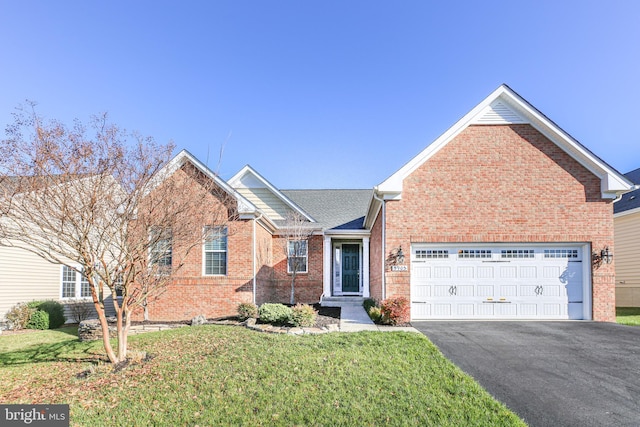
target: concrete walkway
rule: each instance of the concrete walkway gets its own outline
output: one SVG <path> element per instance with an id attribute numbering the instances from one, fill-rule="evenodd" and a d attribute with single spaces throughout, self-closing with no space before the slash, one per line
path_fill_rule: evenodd
<path id="1" fill-rule="evenodd" d="M 343 304 L 341 307 L 340 332 L 347 332 L 370 331 L 399 331 L 420 332 L 412 327 L 400 327 L 377 325 L 373 322 L 365 311 L 363 306 L 351 304 Z"/>

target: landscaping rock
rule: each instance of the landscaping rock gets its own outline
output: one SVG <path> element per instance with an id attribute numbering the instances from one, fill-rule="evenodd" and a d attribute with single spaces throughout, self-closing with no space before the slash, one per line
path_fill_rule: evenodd
<path id="1" fill-rule="evenodd" d="M 205 316 L 203 315 L 198 315 L 191 319 L 191 326 L 202 325 L 207 323 L 207 320 Z"/>
<path id="2" fill-rule="evenodd" d="M 326 326 L 326 330 L 327 328 L 328 332 L 338 332 L 339 330 L 339 325 L 337 324 L 329 324 L 327 325 Z"/>
<path id="3" fill-rule="evenodd" d="M 102 328 L 98 319 L 89 319 L 81 322 L 78 327 L 78 336 L 81 341 L 88 341 L 99 340 L 103 338 Z M 114 339 L 117 335 L 117 328 L 113 325 L 109 325 L 109 336 Z"/>

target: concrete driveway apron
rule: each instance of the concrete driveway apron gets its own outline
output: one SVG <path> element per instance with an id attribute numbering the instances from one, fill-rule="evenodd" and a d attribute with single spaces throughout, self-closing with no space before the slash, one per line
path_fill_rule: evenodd
<path id="1" fill-rule="evenodd" d="M 640 426 L 640 328 L 607 323 L 587 322 L 516 322 L 424 321 L 411 324 L 438 346 L 444 355 L 477 380 L 486 390 L 520 416 L 531 426 Z"/>

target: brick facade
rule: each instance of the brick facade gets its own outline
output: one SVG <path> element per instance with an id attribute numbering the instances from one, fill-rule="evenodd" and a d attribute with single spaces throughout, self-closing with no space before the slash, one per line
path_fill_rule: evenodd
<path id="1" fill-rule="evenodd" d="M 238 303 L 253 302 L 254 278 L 254 267 L 256 272 L 255 279 L 256 303 L 273 302 L 289 303 L 290 299 L 291 274 L 287 273 L 287 262 L 281 238 L 274 236 L 257 221 L 236 219 L 228 222 L 227 255 L 227 275 L 211 276 L 204 275 L 203 245 L 199 244 L 193 247 L 184 259 L 179 260 L 180 248 L 174 248 L 174 276 L 162 294 L 148 303 L 147 312 L 149 320 L 158 321 L 188 320 L 201 314 L 208 318 L 236 315 Z M 323 272 L 322 261 L 322 236 L 314 236 L 309 240 L 308 273 L 298 273 L 295 282 L 296 302 L 307 303 L 318 303 L 323 292 L 322 283 Z M 206 208 L 212 213 L 211 217 L 219 217 L 220 210 L 227 211 L 229 201 L 220 201 L 213 196 L 208 199 Z M 206 224 L 197 224 L 192 232 L 197 236 Z M 142 313 L 140 309 L 136 314 L 135 320 L 142 320 Z M 186 179 L 181 171 L 177 171 L 179 179 Z M 255 267 L 254 264 L 254 229 L 255 231 Z M 183 265 L 176 271 L 176 265 L 179 261 Z"/>
<path id="2" fill-rule="evenodd" d="M 588 242 L 595 251 L 608 246 L 613 250 L 613 226 L 612 203 L 601 198 L 600 180 L 530 125 L 477 125 L 469 126 L 404 180 L 401 200 L 386 202 L 386 248 L 402 247 L 407 255 L 412 242 L 475 242 L 482 243 L 517 242 Z M 593 320 L 615 321 L 614 265 L 603 264 L 593 274 Z M 410 272 L 387 272 L 385 277 L 387 297 L 396 296 L 410 297 Z M 589 254 L 585 254 L 585 261 L 589 262 Z"/>

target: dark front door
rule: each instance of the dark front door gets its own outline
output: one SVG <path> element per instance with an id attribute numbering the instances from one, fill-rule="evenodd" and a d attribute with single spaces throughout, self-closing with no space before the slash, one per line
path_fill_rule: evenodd
<path id="1" fill-rule="evenodd" d="M 344 244 L 342 247 L 342 293 L 355 293 L 359 292 L 359 244 Z"/>

